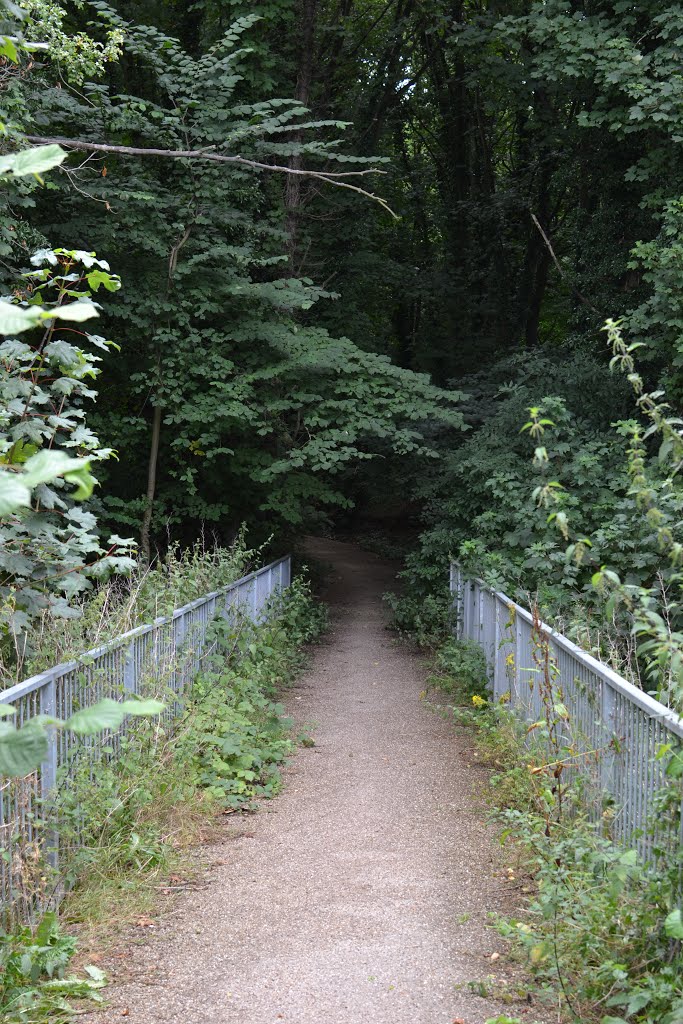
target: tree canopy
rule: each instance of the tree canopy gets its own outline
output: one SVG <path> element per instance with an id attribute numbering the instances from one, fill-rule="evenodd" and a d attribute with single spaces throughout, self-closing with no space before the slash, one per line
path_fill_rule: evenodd
<path id="1" fill-rule="evenodd" d="M 5 10 L 0 120 L 3 124 L 1 275 L 5 291 L 4 421 L 2 482 L 24 487 L 22 504 L 6 507 L 15 544 L 38 520 L 58 538 L 63 515 L 86 517 L 93 551 L 74 552 L 73 580 L 85 586 L 100 556 L 102 573 L 115 570 L 137 539 L 143 559 L 173 540 L 189 542 L 207 527 L 227 539 L 246 521 L 256 537 L 295 533 L 373 511 L 423 525 L 424 559 L 411 572 L 431 578 L 450 553 L 471 558 L 473 568 L 544 592 L 553 607 L 604 605 L 605 567 L 624 585 L 652 594 L 678 584 L 677 411 L 682 395 L 681 236 L 681 11 L 675 4 L 497 0 L 205 0 L 190 4 L 34 0 Z M 41 569 L 15 561 L 3 571 L 14 614 L 27 614 Z M 98 314 L 97 333 L 87 334 L 41 304 L 48 285 Z M 49 507 L 32 486 L 31 459 L 50 456 L 60 506 Z M 67 473 L 90 474 L 94 493 L 72 511 Z M 62 575 L 57 572 L 50 601 L 69 604 Z M 26 447 L 25 432 L 43 409 L 43 425 Z M 75 405 L 68 417 L 54 389 Z"/>

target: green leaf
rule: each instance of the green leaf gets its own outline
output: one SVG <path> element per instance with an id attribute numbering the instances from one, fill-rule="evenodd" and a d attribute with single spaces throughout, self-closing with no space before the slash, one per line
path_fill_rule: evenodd
<path id="1" fill-rule="evenodd" d="M 115 276 L 100 269 L 94 269 L 87 274 L 86 279 L 89 287 L 96 293 L 99 289 L 103 285 L 105 289 L 112 292 L 119 290 L 120 286 L 120 280 Z"/>
<path id="2" fill-rule="evenodd" d="M 94 303 L 84 300 L 79 301 L 54 307 L 42 311 L 41 316 L 42 319 L 51 319 L 55 318 L 77 322 L 82 322 L 100 316 Z"/>
<path id="3" fill-rule="evenodd" d="M 18 474 L 5 470 L 0 470 L 0 517 L 4 517 L 13 513 L 21 508 L 30 506 L 31 493 L 23 478 L 23 474 Z"/>
<path id="4" fill-rule="evenodd" d="M 107 981 L 107 975 L 103 970 L 93 965 L 86 965 L 84 968 L 85 973 L 88 975 L 95 987 L 103 987 Z"/>
<path id="5" fill-rule="evenodd" d="M 683 916 L 681 908 L 676 908 L 666 917 L 664 924 L 664 929 L 667 936 L 674 939 L 683 940 Z"/>
<path id="6" fill-rule="evenodd" d="M 67 482 L 72 483 L 77 485 L 76 490 L 72 492 L 71 497 L 77 500 L 84 500 L 90 497 L 94 489 L 95 479 L 89 471 L 90 462 L 87 460 L 73 460 L 74 464 L 79 461 L 85 463 L 81 466 L 74 466 L 64 473 L 64 478 Z"/>
<path id="7" fill-rule="evenodd" d="M 127 714 L 140 717 L 151 717 L 159 714 L 164 710 L 165 706 L 163 702 L 153 699 L 141 699 L 139 700 L 125 700 L 121 705 Z"/>
<path id="8" fill-rule="evenodd" d="M 23 777 L 35 770 L 46 756 L 48 749 L 48 739 L 44 728 L 40 724 L 30 722 L 19 729 L 10 728 L 9 730 L 0 732 L 0 776 L 9 777 Z"/>
<path id="9" fill-rule="evenodd" d="M 12 336 L 23 332 L 36 326 L 40 321 L 43 310 L 38 306 L 26 308 L 21 307 L 2 299 L 0 303 L 0 335 Z"/>
<path id="10" fill-rule="evenodd" d="M 34 488 L 40 484 L 49 482 L 60 476 L 68 474 L 76 476 L 83 469 L 87 470 L 90 460 L 74 458 L 61 451 L 53 451 L 43 450 L 28 458 L 25 464 L 25 471 L 22 477 L 23 482 L 27 487 Z"/>
<path id="11" fill-rule="evenodd" d="M 61 164 L 67 156 L 66 152 L 57 145 L 47 145 L 33 148 L 16 153 L 0 157 L 0 177 L 10 174 L 14 176 L 39 175 Z"/>
<path id="12" fill-rule="evenodd" d="M 18 52 L 14 42 L 9 36 L 0 37 L 0 55 L 9 59 L 13 63 L 18 63 Z"/>
<path id="13" fill-rule="evenodd" d="M 154 700 L 142 700 L 138 701 L 128 700 L 121 702 L 109 698 L 105 698 L 94 705 L 77 712 L 67 720 L 66 727 L 78 734 L 85 735 L 96 733 L 108 729 L 115 729 L 119 727 L 127 714 L 138 716 L 152 716 L 160 713 L 164 706 L 161 702 Z"/>

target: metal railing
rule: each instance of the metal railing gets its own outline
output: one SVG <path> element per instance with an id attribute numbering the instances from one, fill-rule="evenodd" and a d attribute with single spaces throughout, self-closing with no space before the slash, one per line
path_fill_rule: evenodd
<path id="1" fill-rule="evenodd" d="M 466 579 L 458 563 L 452 563 L 450 581 L 458 637 L 476 641 L 484 651 L 489 671 L 489 684 L 495 701 L 503 700 L 529 724 L 544 719 L 542 672 L 545 656 L 555 698 L 567 709 L 566 717 L 559 717 L 560 742 L 571 754 L 563 771 L 580 779 L 583 806 L 594 818 L 601 817 L 611 838 L 621 844 L 637 848 L 643 858 L 652 860 L 661 846 L 679 843 L 680 835 L 666 835 L 666 826 L 659 818 L 659 796 L 670 781 L 666 774 L 666 758 L 657 756 L 665 744 L 677 746 L 683 738 L 683 719 L 544 623 L 535 623 L 531 613 L 501 592 L 494 591 L 479 580 Z M 539 648 L 546 648 L 539 659 Z"/>
<path id="2" fill-rule="evenodd" d="M 243 616 L 255 623 L 261 622 L 272 598 L 291 583 L 291 559 L 288 555 L 220 589 L 202 597 L 149 624 L 134 629 L 68 663 L 61 664 L 0 692 L 0 703 L 14 705 L 17 726 L 40 714 L 65 719 L 76 711 L 107 697 L 118 699 L 155 692 L 167 700 L 163 717 L 168 723 L 178 714 L 179 704 L 172 699 L 189 689 L 213 648 L 207 645 L 207 629 L 218 615 L 235 622 Z M 0 902 L 6 907 L 20 898 L 26 905 L 27 876 L 33 863 L 42 872 L 46 859 L 54 870 L 59 866 L 59 839 L 51 830 L 50 806 L 55 794 L 67 789 L 77 766 L 82 766 L 85 754 L 90 764 L 115 757 L 128 730 L 135 727 L 135 719 L 126 719 L 117 732 L 84 737 L 65 731 L 48 730 L 48 754 L 37 771 L 23 779 L 5 782 L 0 792 Z"/>

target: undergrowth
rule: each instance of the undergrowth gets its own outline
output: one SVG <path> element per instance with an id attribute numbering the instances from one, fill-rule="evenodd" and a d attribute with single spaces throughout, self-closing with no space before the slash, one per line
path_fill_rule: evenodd
<path id="1" fill-rule="evenodd" d="M 204 537 L 192 547 L 183 549 L 173 545 L 149 567 L 140 563 L 126 576 L 112 576 L 87 593 L 80 602 L 74 600 L 66 613 L 58 615 L 49 609 L 33 620 L 30 632 L 6 636 L 0 646 L 0 678 L 4 687 L 103 645 L 137 626 L 151 622 L 200 597 L 235 581 L 247 573 L 259 554 L 247 547 L 245 530 L 241 530 L 231 547 L 215 545 Z"/>
<path id="2" fill-rule="evenodd" d="M 10 933 L 0 933 L 0 1009 L 4 1024 L 40 1024 L 44 1022 L 66 1022 L 72 1020 L 74 999 L 102 1002 L 100 991 L 105 982 L 103 971 L 93 965 L 84 968 L 85 978 L 68 975 L 67 970 L 75 950 L 75 939 L 61 931 L 54 913 L 48 913 L 35 929 L 27 927 L 15 929 Z"/>
<path id="3" fill-rule="evenodd" d="M 87 946 L 107 939 L 120 925 L 151 911 L 170 876 L 188 878 L 193 872 L 187 850 L 217 829 L 221 812 L 256 808 L 259 801 L 272 797 L 281 787 L 281 768 L 299 740 L 310 743 L 310 737 L 297 737 L 278 697 L 304 664 L 304 647 L 325 629 L 326 611 L 311 599 L 309 585 L 298 578 L 274 607 L 268 620 L 255 627 L 245 620 L 216 619 L 207 638 L 213 653 L 171 722 L 141 720 L 132 735 L 112 737 L 112 745 L 99 760 L 83 756 L 71 769 L 70 787 L 62 787 L 60 800 L 50 808 L 49 828 L 58 830 L 60 842 L 59 880 L 28 849 L 27 862 L 18 875 L 27 887 L 23 902 L 50 897 L 50 887 L 65 883 L 70 890 L 59 911 L 63 923 L 76 927 Z M 13 929 L 0 938 L 1 974 L 0 1016 L 5 1020 L 35 1022 L 69 1019 L 69 997 L 96 997 L 96 974 L 69 984 L 60 976 L 73 953 L 73 939 L 61 932 L 50 915 L 35 929 Z M 16 1005 L 24 1014 L 22 999 L 30 1009 L 23 1016 L 5 1017 Z M 50 958 L 49 946 L 59 951 L 59 964 Z"/>
<path id="4" fill-rule="evenodd" d="M 609 814 L 596 823 L 581 814 L 576 782 L 564 781 L 559 770 L 564 752 L 555 752 L 543 727 L 529 731 L 503 704 L 492 704 L 485 687 L 486 667 L 477 644 L 450 640 L 437 652 L 430 684 L 445 693 L 454 719 L 476 731 L 477 754 L 490 768 L 488 796 L 501 827 L 501 841 L 520 874 L 533 895 L 514 920 L 498 920 L 497 926 L 529 968 L 538 997 L 561 1008 L 562 1019 L 580 1024 L 683 1024 L 683 922 L 681 918 L 681 850 L 679 841 L 661 852 L 656 868 L 640 859 L 636 850 L 619 847 L 609 839 Z M 672 786 L 660 798 L 660 812 L 675 821 L 679 821 L 683 758 L 670 751 L 668 772 Z"/>

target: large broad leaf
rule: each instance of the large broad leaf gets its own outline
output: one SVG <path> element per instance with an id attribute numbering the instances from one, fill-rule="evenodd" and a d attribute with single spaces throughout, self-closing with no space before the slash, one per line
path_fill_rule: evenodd
<path id="1" fill-rule="evenodd" d="M 26 486 L 33 488 L 43 483 L 47 483 L 62 475 L 72 475 L 77 481 L 77 474 L 83 469 L 87 470 L 89 463 L 87 459 L 81 459 L 74 458 L 63 452 L 43 450 L 27 459 L 24 465 L 25 472 L 22 478 Z"/>
<path id="2" fill-rule="evenodd" d="M 0 517 L 7 516 L 21 508 L 30 506 L 30 491 L 23 480 L 23 476 L 6 470 L 0 470 Z"/>
<path id="3" fill-rule="evenodd" d="M 40 724 L 30 722 L 19 729 L 13 727 L 3 728 L 0 732 L 0 776 L 9 777 L 22 777 L 34 771 L 46 757 L 48 749 L 48 740 L 44 729 Z"/>
<path id="4" fill-rule="evenodd" d="M 141 717 L 152 717 L 159 714 L 164 710 L 165 706 L 163 702 L 153 699 L 141 699 L 139 700 L 126 700 L 121 704 L 126 714 Z"/>
<path id="5" fill-rule="evenodd" d="M 47 145 L 33 148 L 16 153 L 0 157 L 0 176 L 11 174 L 15 176 L 38 175 L 61 164 L 67 156 L 66 152 L 57 145 Z"/>
<path id="6" fill-rule="evenodd" d="M 73 460 L 74 463 L 83 462 L 82 466 L 75 465 L 63 474 L 66 481 L 77 485 L 76 490 L 72 492 L 71 497 L 78 500 L 84 500 L 90 497 L 93 491 L 96 480 L 89 471 L 90 460 Z"/>
<path id="7" fill-rule="evenodd" d="M 12 336 L 35 327 L 40 321 L 43 311 L 41 307 L 37 306 L 25 308 L 6 301 L 0 301 L 0 335 Z"/>
<path id="8" fill-rule="evenodd" d="M 127 714 L 142 716 L 152 716 L 160 713 L 164 706 L 161 702 L 154 700 L 136 701 L 128 700 L 119 702 L 109 698 L 105 698 L 94 705 L 77 712 L 67 720 L 66 727 L 78 734 L 85 735 L 119 727 Z"/>
<path id="9" fill-rule="evenodd" d="M 683 940 L 683 915 L 681 909 L 677 908 L 670 913 L 665 920 L 664 926 L 665 932 L 669 937 L 674 939 Z"/>
<path id="10" fill-rule="evenodd" d="M 87 300 L 80 300 L 67 304 L 53 307 L 43 311 L 42 318 L 47 319 L 57 318 L 76 322 L 80 322 L 100 316 L 94 303 Z"/>

